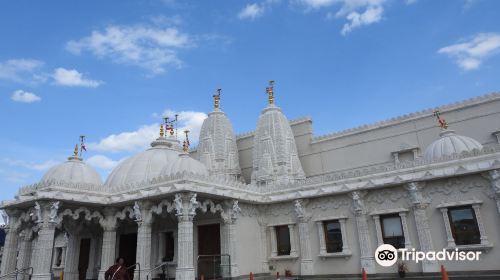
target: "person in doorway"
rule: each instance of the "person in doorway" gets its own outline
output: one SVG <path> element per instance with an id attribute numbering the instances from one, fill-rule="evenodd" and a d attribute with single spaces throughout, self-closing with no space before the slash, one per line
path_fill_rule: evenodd
<path id="1" fill-rule="evenodd" d="M 105 273 L 105 279 L 108 280 L 131 280 L 129 273 L 125 265 L 124 264 L 124 259 L 120 256 L 116 261 L 116 263 L 110 267 L 108 269 Z"/>

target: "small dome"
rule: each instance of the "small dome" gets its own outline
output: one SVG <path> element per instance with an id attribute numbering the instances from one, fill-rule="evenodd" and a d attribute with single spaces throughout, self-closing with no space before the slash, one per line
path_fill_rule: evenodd
<path id="1" fill-rule="evenodd" d="M 163 169 L 178 158 L 180 146 L 178 141 L 172 138 L 161 137 L 151 143 L 151 148 L 127 159 L 118 165 L 111 173 L 108 177 L 105 183 L 105 188 L 115 189 L 123 185 L 137 183 L 144 181 L 150 180 L 161 175 Z"/>
<path id="2" fill-rule="evenodd" d="M 463 152 L 470 152 L 474 150 L 481 150 L 483 147 L 479 142 L 469 137 L 458 135 L 452 130 L 443 130 L 440 134 L 440 138 L 429 145 L 426 149 L 424 155 L 424 159 L 431 161 L 440 159 L 444 157 L 453 155 L 454 154 L 460 154 Z"/>
<path id="3" fill-rule="evenodd" d="M 161 172 L 161 175 L 165 175 L 170 176 L 181 173 L 185 172 L 192 173 L 198 175 L 203 175 L 207 176 L 209 173 L 205 165 L 199 161 L 192 158 L 186 153 L 180 153 L 177 159 L 176 159 L 166 166 L 165 166 Z"/>
<path id="4" fill-rule="evenodd" d="M 72 156 L 65 162 L 56 166 L 55 166 L 48 170 L 41 180 L 42 182 L 47 181 L 53 181 L 70 183 L 79 184 L 83 184 L 102 185 L 102 181 L 98 173 L 91 167 L 84 162 L 83 162 L 81 158 L 74 156 Z"/>

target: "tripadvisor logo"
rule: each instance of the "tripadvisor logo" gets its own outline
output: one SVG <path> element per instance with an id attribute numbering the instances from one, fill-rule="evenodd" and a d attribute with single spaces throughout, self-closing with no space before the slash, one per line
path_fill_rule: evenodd
<path id="1" fill-rule="evenodd" d="M 425 252 L 421 251 L 417 251 L 413 248 L 411 250 L 404 248 L 398 250 L 393 246 L 389 244 L 381 244 L 375 252 L 375 259 L 378 264 L 382 266 L 387 267 L 394 265 L 400 256 L 402 261 L 414 261 L 417 263 L 424 261 L 479 261 L 482 251 L 460 251 L 456 248 L 453 250 L 442 249 L 441 251 L 431 251 Z"/>
<path id="2" fill-rule="evenodd" d="M 389 244 L 382 244 L 376 249 L 375 254 L 375 259 L 378 264 L 382 266 L 387 267 L 391 266 L 395 264 L 398 258 L 397 249 L 391 245 Z"/>

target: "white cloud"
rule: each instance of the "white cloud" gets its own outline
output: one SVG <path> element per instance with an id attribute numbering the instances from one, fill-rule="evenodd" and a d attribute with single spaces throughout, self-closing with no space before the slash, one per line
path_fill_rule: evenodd
<path id="1" fill-rule="evenodd" d="M 48 170 L 50 168 L 58 164 L 60 162 L 53 160 L 49 160 L 42 162 L 38 162 L 19 160 L 12 159 L 8 158 L 4 158 L 2 161 L 6 163 L 11 166 L 20 167 L 33 170 L 42 171 Z"/>
<path id="2" fill-rule="evenodd" d="M 0 62 L 0 79 L 11 80 L 11 81 L 20 82 L 27 80 L 38 80 L 39 76 L 34 73 L 38 70 L 45 64 L 41 61 L 32 59 L 11 59 L 4 62 Z"/>
<path id="3" fill-rule="evenodd" d="M 102 155 L 96 155 L 89 157 L 86 161 L 88 164 L 94 167 L 106 170 L 110 170 L 114 168 L 120 161 L 116 161 L 106 156 Z"/>
<path id="4" fill-rule="evenodd" d="M 384 10 L 383 6 L 387 0 L 296 0 L 301 4 L 305 6 L 309 10 L 317 10 L 325 8 L 330 8 L 334 6 L 339 6 L 339 9 L 335 13 L 329 12 L 327 16 L 329 18 L 343 18 L 347 21 L 340 32 L 345 35 L 357 28 L 378 22 L 382 19 Z"/>
<path id="5" fill-rule="evenodd" d="M 478 69 L 483 61 L 488 57 L 499 52 L 500 48 L 500 34 L 494 33 L 481 33 L 476 35 L 467 41 L 462 42 L 444 47 L 438 50 L 438 53 L 447 55 L 452 58 L 459 67 L 466 71 Z"/>
<path id="6" fill-rule="evenodd" d="M 67 50 L 75 54 L 79 54 L 85 51 L 87 51 L 100 58 L 107 58 L 118 64 L 134 65 L 148 70 L 153 75 L 165 72 L 167 66 L 181 67 L 182 62 L 177 55 L 177 51 L 192 46 L 191 38 L 186 34 L 181 32 L 175 27 L 162 28 L 139 25 L 133 26 L 109 26 L 104 31 L 95 30 L 88 36 L 78 40 L 69 41 L 66 46 Z"/>
<path id="7" fill-rule="evenodd" d="M 264 13 L 265 8 L 264 6 L 257 3 L 251 3 L 253 4 L 248 4 L 239 12 L 238 17 L 240 19 L 250 19 L 252 20 L 263 15 Z"/>
<path id="8" fill-rule="evenodd" d="M 30 103 L 37 102 L 41 101 L 41 98 L 33 93 L 24 91 L 22 90 L 17 90 L 12 94 L 11 98 L 13 101 L 25 103 Z"/>
<path id="9" fill-rule="evenodd" d="M 86 87 L 95 88 L 99 86 L 103 82 L 94 80 L 88 79 L 83 78 L 83 74 L 74 69 L 56 68 L 52 76 L 54 80 L 54 84 L 63 86 L 76 87 Z"/>
<path id="10" fill-rule="evenodd" d="M 381 20 L 383 12 L 383 6 L 376 6 L 374 7 L 370 7 L 366 9 L 363 13 L 359 13 L 355 11 L 349 13 L 346 18 L 349 22 L 344 24 L 341 33 L 345 35 L 350 32 L 354 29 L 365 25 L 369 25 L 377 22 Z"/>
<path id="11" fill-rule="evenodd" d="M 158 137 L 160 123 L 153 123 L 155 124 L 145 125 L 134 131 L 128 131 L 110 135 L 102 139 L 96 143 L 89 143 L 87 145 L 90 149 L 107 152 L 133 152 L 142 150 L 148 147 L 152 141 Z M 177 112 L 170 110 L 166 110 L 163 115 L 172 116 L 179 113 L 179 124 L 178 128 L 179 134 L 179 139 L 183 139 L 181 133 L 186 129 L 191 130 L 190 137 L 193 143 L 197 142 L 202 123 L 207 116 L 204 112 L 185 111 Z"/>

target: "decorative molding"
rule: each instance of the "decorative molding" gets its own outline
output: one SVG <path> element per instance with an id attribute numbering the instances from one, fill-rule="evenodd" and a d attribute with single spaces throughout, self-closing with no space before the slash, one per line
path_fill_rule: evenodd
<path id="1" fill-rule="evenodd" d="M 436 208 L 441 209 L 439 208 L 444 208 L 460 206 L 471 205 L 479 205 L 483 203 L 483 201 L 481 200 L 465 200 L 463 201 L 459 201 L 453 202 L 443 203 L 436 205 Z"/>
<path id="2" fill-rule="evenodd" d="M 330 140 L 348 135 L 360 133 L 372 130 L 403 123 L 409 121 L 433 116 L 434 111 L 438 110 L 441 112 L 448 112 L 467 107 L 500 99 L 500 92 L 494 92 L 489 94 L 480 96 L 446 105 L 427 109 L 417 112 L 411 113 L 374 123 L 368 124 L 353 128 L 324 135 L 314 137 L 312 141 L 315 143 Z"/>

